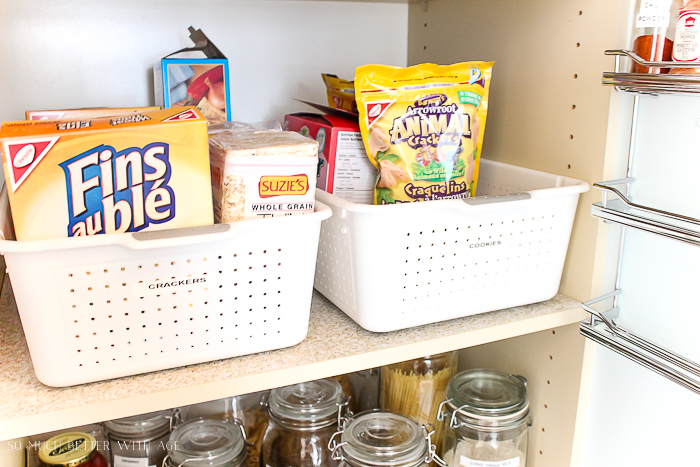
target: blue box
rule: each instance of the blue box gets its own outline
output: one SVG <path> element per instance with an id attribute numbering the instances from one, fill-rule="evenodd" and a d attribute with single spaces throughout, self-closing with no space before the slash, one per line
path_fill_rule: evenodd
<path id="1" fill-rule="evenodd" d="M 222 58 L 202 58 L 198 59 L 178 58 L 163 58 L 154 68 L 154 87 L 156 104 L 166 108 L 181 106 L 196 106 L 211 124 L 219 123 L 231 120 L 230 92 L 228 59 Z"/>

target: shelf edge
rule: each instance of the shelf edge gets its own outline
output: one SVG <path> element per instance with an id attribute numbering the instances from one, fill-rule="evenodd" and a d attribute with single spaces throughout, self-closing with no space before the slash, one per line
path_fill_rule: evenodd
<path id="1" fill-rule="evenodd" d="M 428 355 L 466 348 L 576 323 L 586 318 L 588 314 L 578 306 L 545 315 L 455 334 L 364 353 L 219 381 L 114 400 L 0 421 L 0 440 L 4 441 L 73 427 L 175 407 L 194 404 L 218 399 L 361 370 Z"/>

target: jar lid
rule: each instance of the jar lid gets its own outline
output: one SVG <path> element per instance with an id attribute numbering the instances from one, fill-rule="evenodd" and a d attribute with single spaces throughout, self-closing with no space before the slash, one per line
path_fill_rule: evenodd
<path id="1" fill-rule="evenodd" d="M 171 420 L 173 414 L 173 410 L 165 410 L 161 411 L 113 420 L 104 422 L 105 428 L 110 432 L 119 435 L 126 435 L 128 436 L 141 435 L 145 437 L 162 433 L 170 430 Z"/>
<path id="2" fill-rule="evenodd" d="M 186 422 L 173 430 L 168 443 L 168 451 L 170 462 L 177 467 L 187 460 L 186 467 L 206 467 L 223 465 L 230 462 L 241 454 L 245 447 L 244 439 L 239 426 L 232 423 L 208 419 L 199 419 Z"/>
<path id="3" fill-rule="evenodd" d="M 360 464 L 378 466 L 413 466 L 423 464 L 427 455 L 427 442 L 421 426 L 406 417 L 394 413 L 373 411 L 359 414 L 347 422 L 341 438 L 343 453 L 348 462 L 354 465 Z"/>
<path id="4" fill-rule="evenodd" d="M 451 378 L 446 393 L 450 409 L 457 412 L 456 416 L 460 421 L 477 426 L 502 427 L 510 427 L 521 422 L 529 416 L 529 403 L 527 395 L 526 382 L 524 377 L 492 370 L 476 369 L 462 372 Z"/>
<path id="5" fill-rule="evenodd" d="M 57 435 L 51 438 L 45 442 L 39 451 L 39 458 L 43 463 L 51 465 L 70 467 L 75 467 L 87 461 L 96 450 L 96 441 L 94 437 L 86 433 L 74 432 Z"/>
<path id="6" fill-rule="evenodd" d="M 269 404 L 270 413 L 279 419 L 303 422 L 314 425 L 327 423 L 331 424 L 337 418 L 338 406 L 342 401 L 344 396 L 340 383 L 334 379 L 329 378 L 301 383 L 271 390 Z"/>

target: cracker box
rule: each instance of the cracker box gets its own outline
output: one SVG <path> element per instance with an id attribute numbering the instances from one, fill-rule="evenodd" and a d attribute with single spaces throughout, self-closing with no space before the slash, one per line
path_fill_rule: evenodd
<path id="1" fill-rule="evenodd" d="M 216 222 L 230 222 L 244 219 L 274 217 L 310 213 L 314 211 L 318 144 L 313 140 L 293 132 L 268 130 L 264 131 L 223 131 L 210 138 L 210 149 L 215 217 Z"/>
<path id="2" fill-rule="evenodd" d="M 162 108 L 158 106 L 154 107 L 113 108 L 94 108 L 72 109 L 54 110 L 26 111 L 25 116 L 26 120 L 80 120 L 127 114 L 159 110 Z"/>
<path id="3" fill-rule="evenodd" d="M 372 204 L 373 193 L 377 172 L 366 154 L 357 120 L 342 117 L 338 115 L 320 115 L 312 113 L 298 113 L 285 116 L 284 129 L 298 132 L 319 142 L 319 163 L 317 173 L 317 187 L 349 201 L 362 204 Z"/>
<path id="4" fill-rule="evenodd" d="M 17 240 L 34 240 L 113 233 L 159 230 L 213 224 L 213 215 L 206 121 L 193 107 L 148 112 L 88 120 L 7 122 L 0 125 L 0 148 L 14 226 Z"/>

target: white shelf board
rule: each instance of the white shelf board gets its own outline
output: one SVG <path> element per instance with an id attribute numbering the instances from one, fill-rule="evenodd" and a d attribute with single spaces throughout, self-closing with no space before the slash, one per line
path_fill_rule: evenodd
<path id="1" fill-rule="evenodd" d="M 51 388 L 43 385 L 35 377 L 9 282 L 7 280 L 0 299 L 0 386 L 0 440 L 7 440 L 106 420 L 228 397 L 340 374 L 487 343 L 579 322 L 587 315 L 580 307 L 580 303 L 561 294 L 546 302 L 472 316 L 395 332 L 379 334 L 365 331 L 318 293 L 314 294 L 308 338 L 299 345 L 286 349 L 66 388 Z"/>

